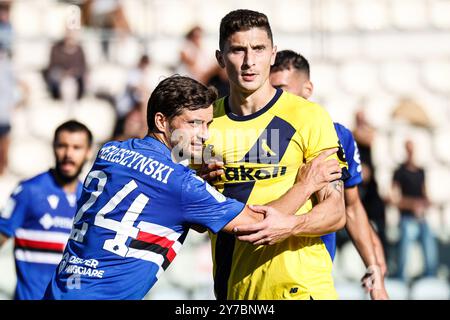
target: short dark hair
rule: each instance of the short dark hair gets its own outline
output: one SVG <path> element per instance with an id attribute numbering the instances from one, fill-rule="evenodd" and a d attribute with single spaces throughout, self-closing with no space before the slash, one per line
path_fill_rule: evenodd
<path id="1" fill-rule="evenodd" d="M 57 141 L 59 133 L 63 131 L 67 131 L 72 133 L 75 132 L 85 132 L 87 136 L 88 140 L 88 147 L 92 146 L 93 138 L 93 136 L 90 130 L 83 124 L 75 120 L 70 120 L 63 123 L 59 126 L 56 128 L 53 141 L 53 145 L 55 145 Z"/>
<path id="2" fill-rule="evenodd" d="M 279 71 L 288 70 L 292 68 L 296 69 L 298 71 L 306 73 L 307 77 L 310 78 L 310 66 L 308 60 L 303 56 L 291 50 L 281 50 L 283 51 L 277 52 L 275 62 L 271 67 L 271 72 L 275 72 Z"/>
<path id="3" fill-rule="evenodd" d="M 175 75 L 165 79 L 159 83 L 152 93 L 148 101 L 147 108 L 147 123 L 149 132 L 155 131 L 156 127 L 154 119 L 157 112 L 161 113 L 168 118 L 171 119 L 179 115 L 185 110 L 195 110 L 208 108 L 217 98 L 217 91 L 212 87 L 207 87 L 194 79 L 183 76 Z"/>
<path id="4" fill-rule="evenodd" d="M 242 9 L 232 11 L 222 18 L 220 25 L 219 48 L 223 50 L 225 43 L 231 35 L 239 31 L 246 31 L 252 28 L 261 28 L 265 30 L 272 44 L 273 44 L 273 40 L 272 31 L 268 19 L 266 15 L 262 13 L 250 10 Z"/>

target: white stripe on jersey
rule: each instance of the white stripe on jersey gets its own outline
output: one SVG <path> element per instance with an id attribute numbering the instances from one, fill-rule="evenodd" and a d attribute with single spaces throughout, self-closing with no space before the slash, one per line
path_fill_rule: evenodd
<path id="1" fill-rule="evenodd" d="M 56 265 L 60 262 L 62 257 L 62 253 L 57 253 L 37 252 L 19 249 L 15 249 L 15 258 L 20 261 L 35 263 L 53 264 Z"/>
<path id="2" fill-rule="evenodd" d="M 164 262 L 164 257 L 161 255 L 150 251 L 131 248 L 129 248 L 128 253 L 127 251 L 126 257 L 132 257 L 152 262 L 158 265 L 159 269 L 156 275 L 157 278 L 159 278 L 159 275 L 163 272 L 162 265 Z"/>
<path id="3" fill-rule="evenodd" d="M 57 243 L 66 244 L 69 237 L 70 233 L 59 232 L 45 231 L 36 230 L 22 229 L 20 228 L 16 230 L 15 235 L 16 238 L 34 241 Z"/>
<path id="4" fill-rule="evenodd" d="M 140 230 L 144 232 L 153 234 L 161 237 L 165 237 L 170 240 L 173 241 L 177 241 L 181 234 L 176 232 L 173 230 L 169 228 L 159 225 L 143 221 L 141 221 L 137 226 Z"/>

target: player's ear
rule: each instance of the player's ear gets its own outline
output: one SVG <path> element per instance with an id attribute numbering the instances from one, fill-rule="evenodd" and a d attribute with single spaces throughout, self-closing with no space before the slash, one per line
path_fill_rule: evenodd
<path id="1" fill-rule="evenodd" d="M 306 98 L 304 99 L 309 99 L 311 96 L 313 92 L 313 83 L 309 80 L 307 80 L 304 86 L 303 91 L 303 96 Z"/>
<path id="2" fill-rule="evenodd" d="M 160 112 L 157 112 L 154 117 L 155 125 L 156 127 L 159 132 L 165 132 L 167 128 L 168 124 L 168 120 L 165 115 Z"/>
<path id="3" fill-rule="evenodd" d="M 272 66 L 275 62 L 277 51 L 277 46 L 275 46 L 277 45 L 273 46 L 272 50 L 271 61 L 270 65 Z"/>
<path id="4" fill-rule="evenodd" d="M 222 52 L 218 50 L 216 50 L 215 54 L 217 61 L 221 68 L 225 68 L 225 65 Z"/>

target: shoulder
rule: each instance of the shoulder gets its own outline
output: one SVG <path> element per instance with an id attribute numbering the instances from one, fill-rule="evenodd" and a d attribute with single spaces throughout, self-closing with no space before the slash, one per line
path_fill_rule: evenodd
<path id="1" fill-rule="evenodd" d="M 18 184 L 24 189 L 32 189 L 41 187 L 48 184 L 50 180 L 51 179 L 52 179 L 50 170 L 45 172 L 44 172 L 33 177 L 22 181 Z"/>
<path id="2" fill-rule="evenodd" d="M 355 141 L 352 133 L 348 128 L 343 125 L 339 123 L 335 122 L 334 125 L 336 131 L 338 136 L 342 143 L 347 145 L 352 144 L 353 146 L 354 141 Z"/>
<path id="3" fill-rule="evenodd" d="M 277 116 L 291 123 L 295 128 L 307 124 L 313 125 L 319 123 L 320 123 L 326 119 L 331 119 L 327 111 L 319 104 L 312 102 L 290 93 L 284 91 L 274 106 L 271 111 Z"/>

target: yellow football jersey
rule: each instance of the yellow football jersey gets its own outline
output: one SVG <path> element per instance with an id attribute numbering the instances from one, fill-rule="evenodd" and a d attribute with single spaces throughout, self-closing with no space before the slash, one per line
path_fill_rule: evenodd
<path id="1" fill-rule="evenodd" d="M 227 97 L 217 100 L 214 106 L 214 120 L 210 127 L 210 139 L 206 142 L 212 149 L 216 157 L 222 157 L 225 164 L 223 178 L 215 183 L 215 187 L 226 196 L 251 204 L 265 204 L 282 196 L 295 182 L 298 169 L 304 163 L 314 159 L 321 151 L 338 146 L 338 138 L 330 116 L 321 106 L 278 89 L 276 94 L 268 104 L 257 112 L 248 116 L 237 116 L 229 111 Z M 331 272 L 332 260 L 321 237 L 292 237 L 278 244 L 269 246 L 256 246 L 239 241 L 232 235 L 220 231 L 217 235 L 211 234 L 214 268 L 214 277 L 216 297 L 222 299 L 337 299 L 337 294 L 334 288 Z M 311 210 L 316 201 L 311 197 L 296 214 L 304 214 Z M 341 159 L 342 165 L 346 165 L 345 160 Z"/>

